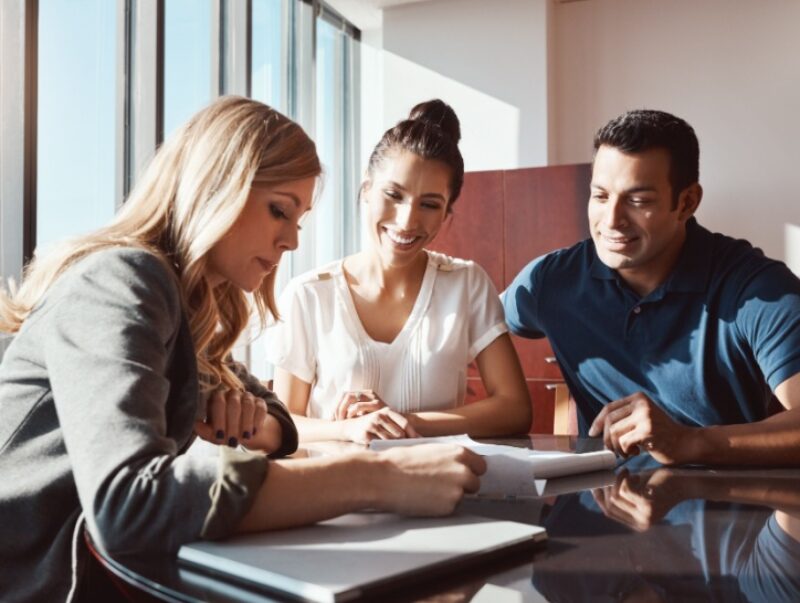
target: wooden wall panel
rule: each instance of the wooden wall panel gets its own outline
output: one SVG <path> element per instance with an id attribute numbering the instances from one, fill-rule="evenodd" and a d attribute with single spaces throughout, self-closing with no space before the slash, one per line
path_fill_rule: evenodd
<path id="1" fill-rule="evenodd" d="M 453 206 L 453 213 L 446 221 L 430 248 L 457 257 L 474 260 L 484 268 L 500 292 L 504 286 L 504 216 L 503 171 L 490 171 L 488 172 L 471 172 L 466 174 L 462 194 Z"/>
<path id="2" fill-rule="evenodd" d="M 571 245 L 587 237 L 588 231 L 586 212 L 591 174 L 590 164 L 571 165 L 504 171 L 505 189 L 505 285 L 509 284 L 521 269 L 533 259 L 553 250 Z"/>

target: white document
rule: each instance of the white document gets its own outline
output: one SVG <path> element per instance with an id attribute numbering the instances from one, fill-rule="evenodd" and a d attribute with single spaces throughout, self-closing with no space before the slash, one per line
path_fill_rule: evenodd
<path id="1" fill-rule="evenodd" d="M 432 443 L 450 443 L 462 446 L 484 456 L 487 463 L 487 472 L 482 478 L 481 491 L 490 491 L 500 485 L 507 485 L 515 481 L 533 484 L 533 480 L 547 479 L 570 475 L 613 469 L 616 463 L 616 458 L 613 452 L 606 450 L 583 453 L 573 453 L 557 451 L 540 451 L 504 445 L 478 443 L 466 435 L 452 436 L 382 440 L 374 440 L 369 444 L 372 450 L 383 450 L 398 446 L 407 446 Z"/>

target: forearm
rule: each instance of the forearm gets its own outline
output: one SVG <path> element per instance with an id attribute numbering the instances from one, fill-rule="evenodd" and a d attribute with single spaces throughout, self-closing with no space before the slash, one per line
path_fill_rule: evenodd
<path id="1" fill-rule="evenodd" d="M 252 506 L 239 525 L 237 531 L 244 532 L 286 528 L 313 523 L 346 513 L 374 506 L 377 500 L 377 477 L 380 472 L 380 460 L 378 456 L 365 451 L 332 457 L 322 457 L 271 462 L 268 474 L 256 496 Z"/>
<path id="2" fill-rule="evenodd" d="M 486 471 L 485 461 L 475 453 L 453 445 L 434 444 L 393 449 L 378 453 L 364 451 L 334 456 L 273 462 L 256 495 L 254 502 L 236 529 L 241 532 L 285 528 L 312 523 L 365 508 L 416 516 L 450 514 L 465 492 L 476 492 L 481 484 L 477 477 Z"/>
<path id="3" fill-rule="evenodd" d="M 412 413 L 408 418 L 414 428 L 423 436 L 449 435 L 466 433 L 476 437 L 489 437 L 527 433 L 531 423 L 531 407 L 529 399 L 525 396 L 509 396 L 495 395 L 473 403 L 447 410 Z"/>
<path id="4" fill-rule="evenodd" d="M 300 442 L 307 442 L 340 440 L 348 440 L 343 431 L 343 423 L 326 419 L 314 418 L 293 414 L 292 416 L 298 431 Z"/>
<path id="5" fill-rule="evenodd" d="M 687 454 L 684 463 L 696 463 L 713 465 L 786 466 L 800 466 L 800 409 L 791 409 L 755 423 L 706 427 L 702 428 L 689 428 Z"/>

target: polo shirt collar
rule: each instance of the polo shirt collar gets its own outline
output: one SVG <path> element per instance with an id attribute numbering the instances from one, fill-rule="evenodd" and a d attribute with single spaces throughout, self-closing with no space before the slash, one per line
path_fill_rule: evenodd
<path id="1" fill-rule="evenodd" d="M 686 222 L 687 236 L 675 267 L 663 286 L 666 291 L 701 292 L 706 289 L 712 261 L 712 234 L 697 223 L 696 219 L 692 217 Z M 592 277 L 603 280 L 619 280 L 616 271 L 610 268 L 601 261 L 592 242 L 592 254 L 590 271 Z"/>
<path id="2" fill-rule="evenodd" d="M 711 267 L 713 243 L 713 235 L 697 223 L 696 219 L 692 216 L 686 224 L 687 236 L 675 267 L 665 283 L 665 289 L 669 291 L 688 292 L 702 292 L 706 290 L 709 278 Z"/>

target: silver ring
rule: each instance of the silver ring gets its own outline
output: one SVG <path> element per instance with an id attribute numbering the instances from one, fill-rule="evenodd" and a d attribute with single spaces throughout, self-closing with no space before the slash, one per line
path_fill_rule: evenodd
<path id="1" fill-rule="evenodd" d="M 647 440 L 645 443 L 645 448 L 648 450 L 653 450 L 655 447 L 654 441 L 652 440 Z"/>

